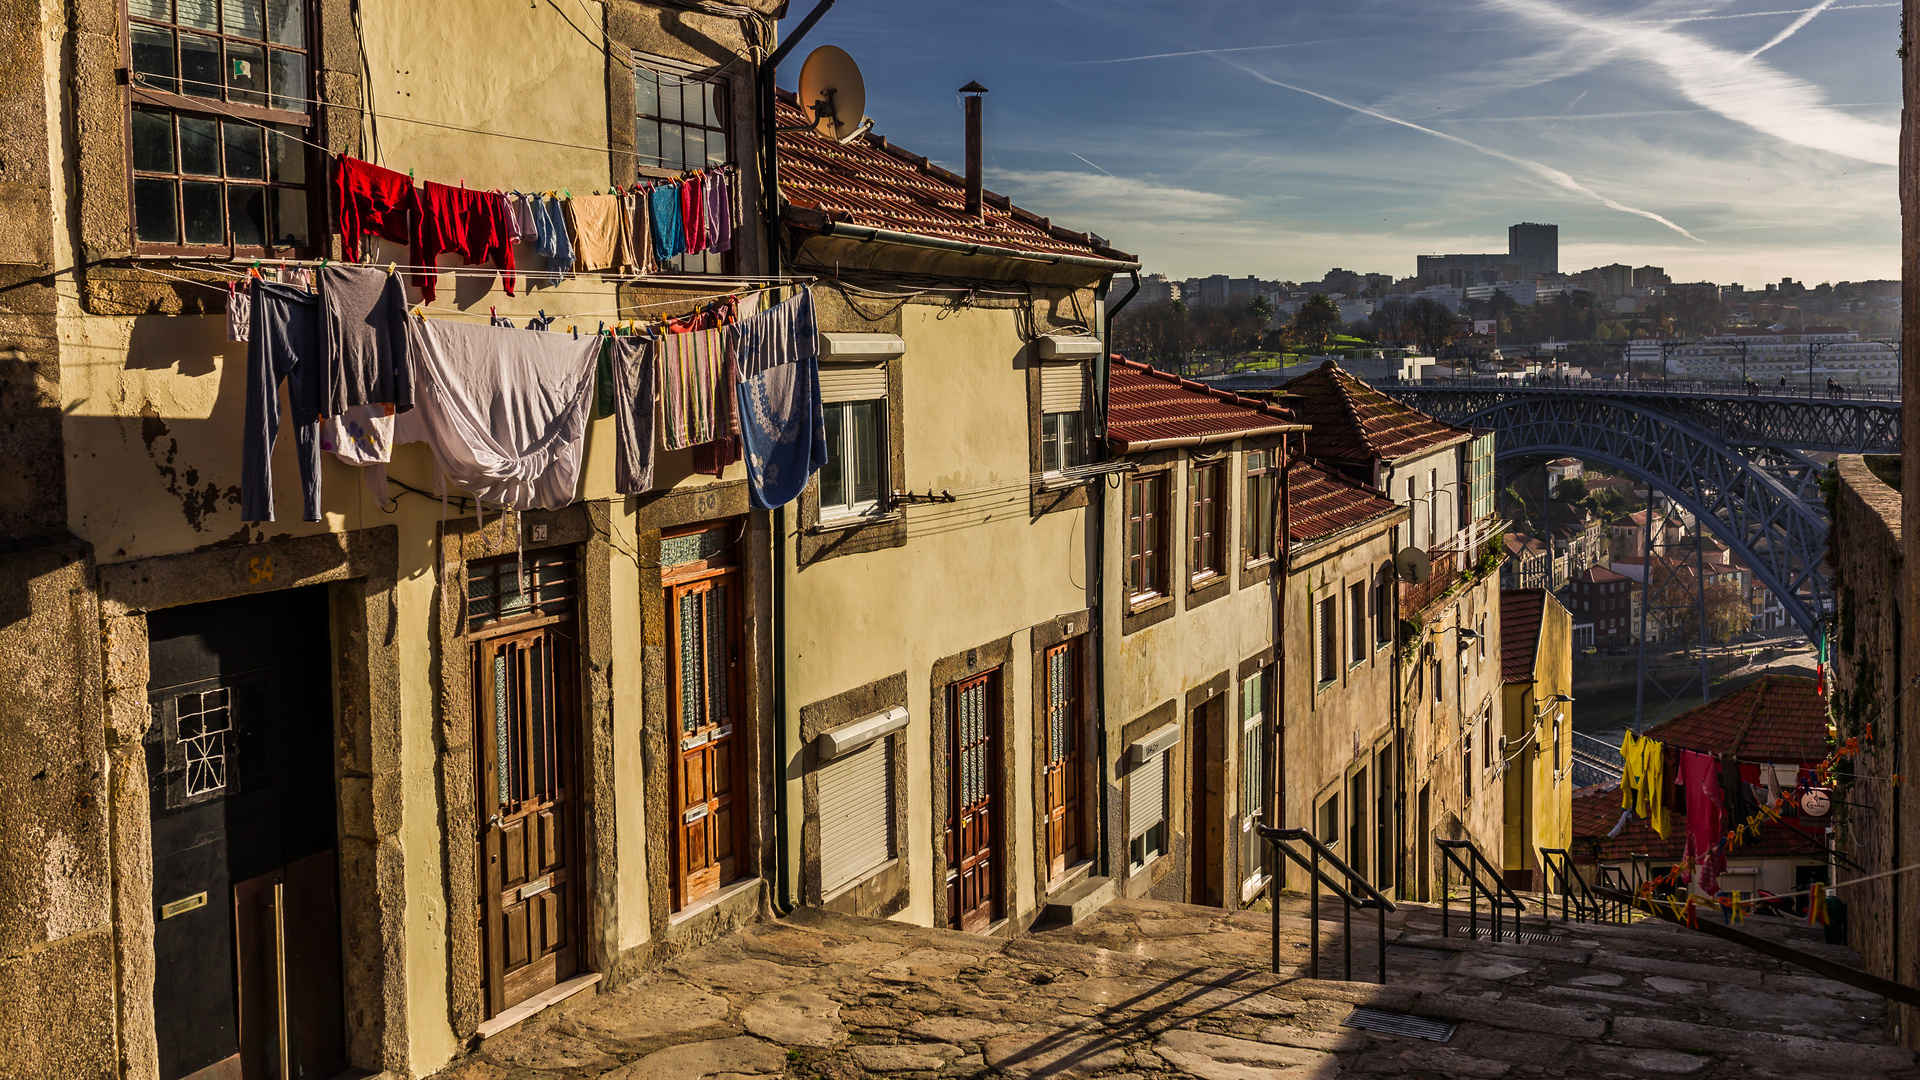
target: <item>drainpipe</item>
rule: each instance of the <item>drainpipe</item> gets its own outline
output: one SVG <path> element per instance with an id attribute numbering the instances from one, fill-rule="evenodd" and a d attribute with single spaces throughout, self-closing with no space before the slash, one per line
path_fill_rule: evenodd
<path id="1" fill-rule="evenodd" d="M 1102 834 L 1099 845 L 1100 875 L 1112 877 L 1108 748 L 1105 686 L 1104 561 L 1106 543 L 1107 488 L 1103 478 L 1096 487 L 1096 525 L 1093 564 L 1090 576 L 1093 609 L 1089 624 L 1095 628 L 1100 655 L 1094 666 L 1095 687 L 1094 696 L 1100 716 L 1095 728 L 1097 757 L 1099 761 L 1098 810 Z M 1111 356 L 1111 324 L 1113 316 L 1129 302 L 1139 290 L 1138 269 L 1131 271 L 1133 287 L 1114 304 L 1102 304 L 1101 323 L 1103 349 L 1093 379 L 1095 430 L 1093 449 L 1104 459 L 1108 458 L 1106 402 Z M 1102 292 L 1110 292 L 1112 278 L 1108 277 Z"/>
<path id="2" fill-rule="evenodd" d="M 784 917 L 794 909 L 789 848 L 787 753 L 785 630 L 785 592 L 787 513 L 785 506 L 775 509 L 771 517 L 774 544 L 771 587 L 773 712 L 779 774 L 775 784 L 775 855 L 777 884 L 772 902 L 776 916 Z M 762 181 L 766 235 L 765 270 L 772 275 L 781 271 L 781 235 L 776 136 L 775 79 L 778 63 L 790 53 L 834 4 L 836 0 L 822 0 L 764 62 L 758 74 L 762 133 Z"/>
<path id="3" fill-rule="evenodd" d="M 1269 823 L 1277 827 L 1286 827 L 1286 781 L 1285 698 L 1288 649 L 1285 636 L 1287 596 L 1291 578 L 1290 495 L 1291 437 L 1282 434 L 1281 459 L 1277 583 L 1275 648 L 1274 747 L 1275 805 L 1269 813 Z M 1270 904 L 1275 904 L 1284 881 L 1285 861 L 1280 859 L 1270 870 Z M 1300 439 L 1304 453 L 1304 433 Z"/>

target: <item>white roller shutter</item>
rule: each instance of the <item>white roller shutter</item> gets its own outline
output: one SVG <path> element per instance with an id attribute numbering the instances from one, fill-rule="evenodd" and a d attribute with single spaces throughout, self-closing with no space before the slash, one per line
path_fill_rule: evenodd
<path id="1" fill-rule="evenodd" d="M 887 395 L 887 375 L 885 362 L 870 362 L 866 363 L 822 363 L 818 369 L 823 403 L 884 399 Z"/>
<path id="2" fill-rule="evenodd" d="M 1167 757 L 1162 753 L 1132 770 L 1128 779 L 1128 837 L 1130 841 L 1140 836 L 1166 818 Z"/>
<path id="3" fill-rule="evenodd" d="M 818 778 L 821 887 L 824 894 L 831 894 L 894 856 L 892 828 L 894 798 L 891 761 L 893 738 L 880 738 L 819 768 Z"/>
<path id="4" fill-rule="evenodd" d="M 1041 413 L 1079 412 L 1084 408 L 1087 379 L 1086 365 L 1079 363 L 1048 363 L 1042 365 L 1040 371 L 1040 385 Z"/>

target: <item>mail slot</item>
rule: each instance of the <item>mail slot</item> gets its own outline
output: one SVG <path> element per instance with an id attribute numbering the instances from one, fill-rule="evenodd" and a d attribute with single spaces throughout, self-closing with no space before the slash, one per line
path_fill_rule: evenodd
<path id="1" fill-rule="evenodd" d="M 519 891 L 519 898 L 523 901 L 531 897 L 550 890 L 552 886 L 552 876 L 548 875 L 524 885 Z"/>

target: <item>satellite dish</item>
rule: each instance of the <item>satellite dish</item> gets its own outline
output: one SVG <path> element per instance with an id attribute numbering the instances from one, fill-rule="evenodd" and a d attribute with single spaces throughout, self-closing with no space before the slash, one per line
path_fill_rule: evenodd
<path id="1" fill-rule="evenodd" d="M 836 141 L 848 139 L 859 130 L 864 120 L 865 91 L 863 79 L 856 63 L 848 53 L 836 46 L 824 45 L 813 50 L 804 63 L 800 74 L 797 97 L 801 108 L 811 113 L 813 131 Z"/>
<path id="2" fill-rule="evenodd" d="M 1429 557 L 1422 549 L 1409 546 L 1396 553 L 1394 557 L 1394 563 L 1396 574 L 1399 580 L 1414 584 L 1424 583 L 1431 575 L 1431 565 Z"/>

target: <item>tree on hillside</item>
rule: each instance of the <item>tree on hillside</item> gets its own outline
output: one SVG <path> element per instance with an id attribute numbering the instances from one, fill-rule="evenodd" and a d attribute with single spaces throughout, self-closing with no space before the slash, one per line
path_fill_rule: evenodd
<path id="1" fill-rule="evenodd" d="M 1114 320 L 1112 332 L 1115 351 L 1131 359 L 1149 363 L 1163 370 L 1181 371 L 1188 356 L 1197 346 L 1197 337 L 1187 305 L 1179 300 L 1164 302 L 1129 306 Z"/>
<path id="2" fill-rule="evenodd" d="M 1568 477 L 1560 480 L 1555 486 L 1554 498 L 1558 501 L 1565 503 L 1576 503 L 1584 499 L 1588 493 L 1584 480 L 1579 477 Z"/>
<path id="3" fill-rule="evenodd" d="M 1379 341 L 1399 343 L 1405 340 L 1411 305 L 1407 300 L 1399 297 L 1392 297 L 1376 305 L 1370 319 Z"/>
<path id="4" fill-rule="evenodd" d="M 1338 306 L 1330 297 L 1316 292 L 1306 300 L 1295 314 L 1293 322 L 1296 339 L 1301 344 L 1310 348 L 1319 349 L 1324 347 L 1329 336 L 1342 322 Z"/>
<path id="5" fill-rule="evenodd" d="M 1726 307 L 1720 300 L 1717 287 L 1710 284 L 1668 286 L 1664 296 L 1650 305 L 1649 313 L 1670 332 L 1682 336 L 1695 336 L 1711 333 L 1722 324 Z"/>
<path id="6" fill-rule="evenodd" d="M 1259 327 L 1262 331 L 1272 322 L 1276 310 L 1272 301 L 1266 295 L 1257 295 L 1247 306 L 1248 313 L 1257 321 Z"/>
<path id="7" fill-rule="evenodd" d="M 1459 334 L 1459 322 L 1457 316 L 1441 302 L 1428 298 L 1421 298 L 1413 302 L 1410 310 L 1407 329 L 1410 336 L 1416 339 L 1425 353 L 1435 355 Z"/>

